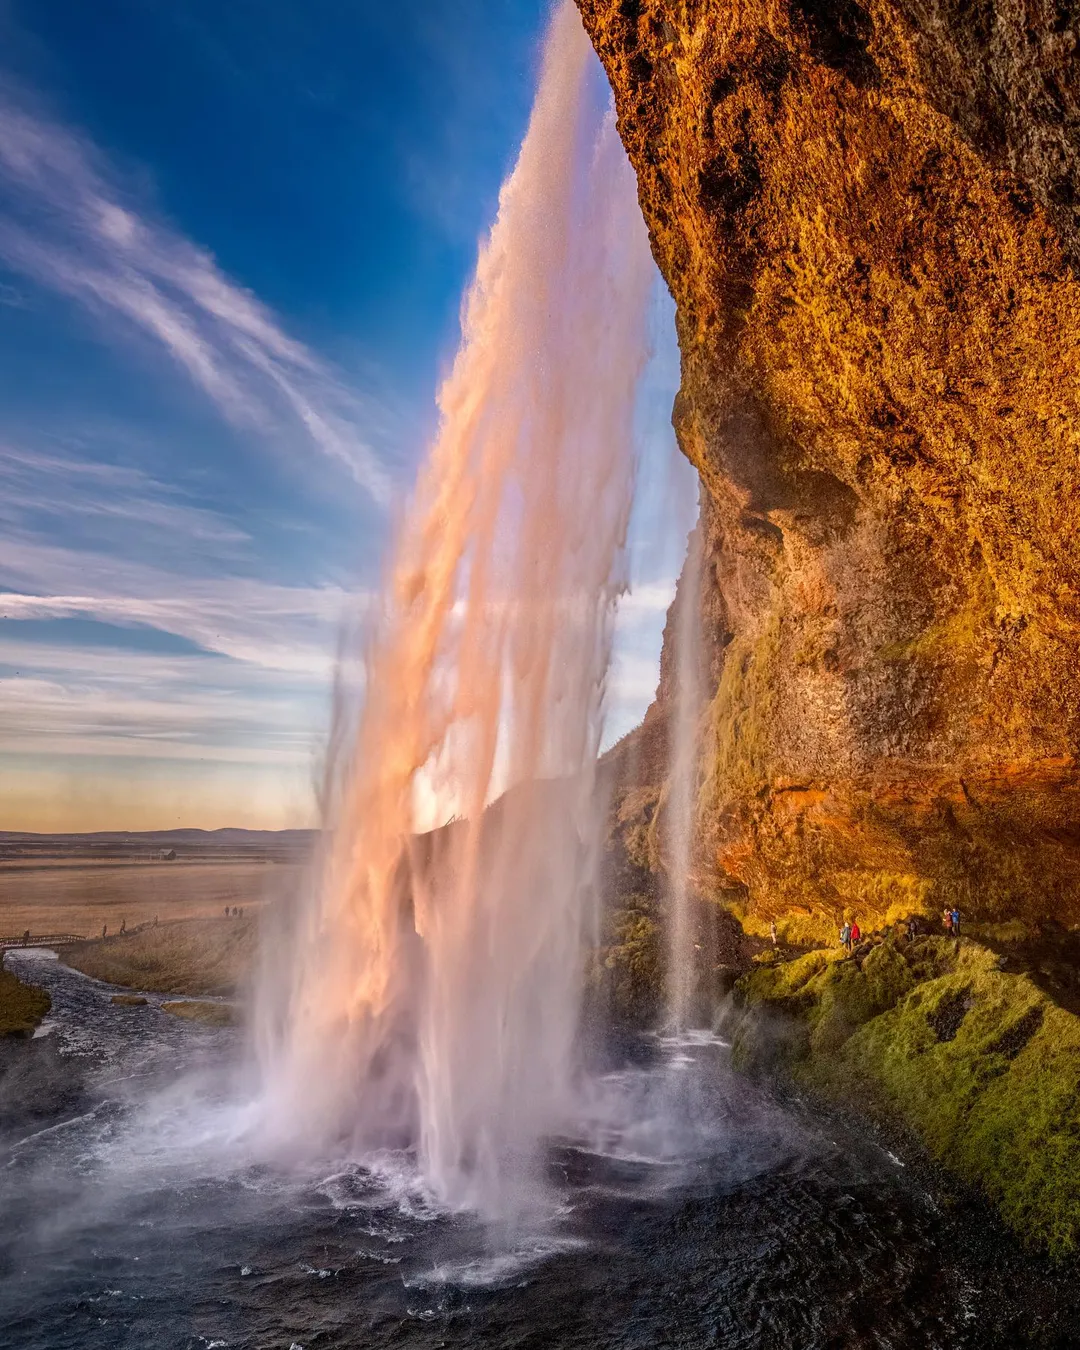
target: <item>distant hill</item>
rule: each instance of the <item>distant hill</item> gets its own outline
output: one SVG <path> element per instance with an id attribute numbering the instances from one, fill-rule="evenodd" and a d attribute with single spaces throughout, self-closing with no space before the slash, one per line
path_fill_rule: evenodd
<path id="1" fill-rule="evenodd" d="M 141 832 L 126 831 L 44 834 L 0 830 L 0 861 L 43 859 L 139 859 L 173 849 L 178 858 L 265 858 L 277 861 L 299 861 L 310 855 L 318 835 L 317 830 L 297 829 L 279 831 L 226 828 L 210 831 L 191 828 Z"/>

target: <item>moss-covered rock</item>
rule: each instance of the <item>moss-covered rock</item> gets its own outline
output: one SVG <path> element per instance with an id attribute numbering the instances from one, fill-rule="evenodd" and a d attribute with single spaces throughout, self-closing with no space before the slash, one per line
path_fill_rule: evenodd
<path id="1" fill-rule="evenodd" d="M 833 1056 L 857 1029 L 891 1007 L 912 988 L 913 980 L 909 967 L 892 943 L 883 943 L 873 948 L 860 964 L 853 959 L 831 964 L 814 982 L 815 1001 L 811 1008 L 810 1049 L 814 1055 Z"/>
<path id="2" fill-rule="evenodd" d="M 907 946 L 884 942 L 874 947 L 861 962 L 824 952 L 744 977 L 737 987 L 741 1016 L 735 1031 L 736 1060 L 743 1068 L 775 1070 L 780 1065 L 805 1085 L 899 1122 L 916 1133 L 931 1154 L 968 1183 L 984 1191 L 1020 1236 L 1059 1255 L 1074 1252 L 1080 1242 L 1080 1019 L 1054 1004 L 1027 976 L 1003 973 L 994 953 L 971 942 L 925 939 Z"/>
<path id="3" fill-rule="evenodd" d="M 892 1010 L 864 1026 L 844 1048 L 844 1067 L 872 1086 L 875 1096 L 915 1128 L 932 1153 L 965 1179 L 980 1186 L 997 1204 L 1006 1220 L 1021 1233 L 1059 1253 L 1074 1251 L 1080 1238 L 1080 1019 L 1052 1004 L 1026 977 L 1001 973 L 991 953 L 965 944 L 953 972 L 925 982 Z"/>

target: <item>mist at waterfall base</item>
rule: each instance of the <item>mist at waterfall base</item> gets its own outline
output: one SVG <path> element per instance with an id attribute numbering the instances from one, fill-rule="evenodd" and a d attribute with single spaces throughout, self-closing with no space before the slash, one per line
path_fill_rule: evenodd
<path id="1" fill-rule="evenodd" d="M 550 1140 L 542 1164 L 555 1211 L 548 1221 L 505 1242 L 472 1216 L 439 1206 L 408 1153 L 383 1148 L 351 1159 L 311 1154 L 288 1168 L 270 1164 L 253 1145 L 234 1073 L 243 1033 L 185 1022 L 158 1011 L 159 995 L 141 1009 L 111 1004 L 112 991 L 35 951 L 7 956 L 15 972 L 48 988 L 53 1000 L 49 1033 L 28 1045 L 0 1046 L 0 1342 L 11 1350 L 288 1350 L 292 1347 L 434 1350 L 449 1344 L 517 1350 L 647 1350 L 659 1346 L 808 1350 L 841 1347 L 971 1350 L 1028 1344 L 1033 1313 L 1067 1301 L 1069 1277 L 1021 1263 L 984 1214 L 940 1208 L 883 1148 L 793 1103 L 782 1104 L 729 1070 L 723 1045 L 685 1042 L 678 1057 L 647 1037 L 593 1068 L 591 1097 L 572 1135 Z"/>

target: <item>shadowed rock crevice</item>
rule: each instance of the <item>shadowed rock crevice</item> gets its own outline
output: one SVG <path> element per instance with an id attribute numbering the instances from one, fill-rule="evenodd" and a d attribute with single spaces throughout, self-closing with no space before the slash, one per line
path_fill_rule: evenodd
<path id="1" fill-rule="evenodd" d="M 946 1043 L 954 1040 L 965 1018 L 973 1005 L 973 998 L 970 988 L 964 988 L 951 992 L 941 999 L 937 1006 L 926 1015 L 927 1022 L 939 1043 Z"/>
<path id="2" fill-rule="evenodd" d="M 873 26 L 869 10 L 855 0 L 794 0 L 792 10 L 805 28 L 812 56 L 829 67 L 845 74 L 855 83 L 864 85 L 873 82 L 878 73 L 869 50 Z"/>

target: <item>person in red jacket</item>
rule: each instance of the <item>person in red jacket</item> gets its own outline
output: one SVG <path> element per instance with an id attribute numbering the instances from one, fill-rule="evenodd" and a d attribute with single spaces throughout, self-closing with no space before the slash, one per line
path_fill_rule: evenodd
<path id="1" fill-rule="evenodd" d="M 857 921 L 853 919 L 851 927 L 850 943 L 853 948 L 856 944 L 857 945 L 861 938 L 861 933 Z"/>

